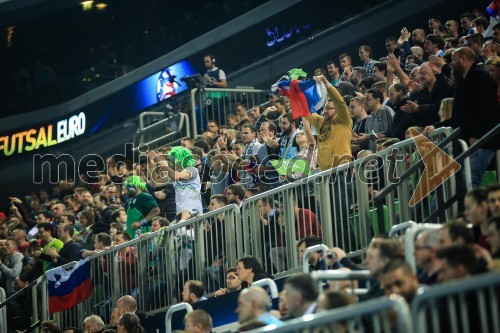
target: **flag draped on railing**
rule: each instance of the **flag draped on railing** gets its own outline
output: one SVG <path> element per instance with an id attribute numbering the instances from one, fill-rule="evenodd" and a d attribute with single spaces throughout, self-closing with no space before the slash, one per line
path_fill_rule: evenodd
<path id="1" fill-rule="evenodd" d="M 49 303 L 49 314 L 69 309 L 86 299 L 92 294 L 92 287 L 90 275 L 90 264 L 89 257 L 85 259 L 81 260 L 70 269 L 69 270 L 59 267 L 50 270 L 46 272 L 47 283 Z"/>

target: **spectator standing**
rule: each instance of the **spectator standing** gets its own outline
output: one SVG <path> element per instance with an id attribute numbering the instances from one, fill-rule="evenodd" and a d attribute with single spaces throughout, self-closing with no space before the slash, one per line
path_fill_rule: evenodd
<path id="1" fill-rule="evenodd" d="M 23 265 L 23 254 L 18 251 L 18 243 L 15 238 L 10 237 L 5 240 L 3 247 L 3 251 L 5 256 L 6 257 L 2 260 L 0 256 L 0 284 L 4 284 L 6 288 L 6 293 L 8 297 L 15 293 L 14 280 L 20 275 Z"/>
<path id="2" fill-rule="evenodd" d="M 145 192 L 146 190 L 146 183 L 142 182 L 139 176 L 130 176 L 125 182 L 129 197 L 127 212 L 127 232 L 132 239 L 138 234 L 136 230 L 141 228 L 140 233 L 150 231 L 151 218 L 159 214 L 160 210 L 153 196 Z"/>

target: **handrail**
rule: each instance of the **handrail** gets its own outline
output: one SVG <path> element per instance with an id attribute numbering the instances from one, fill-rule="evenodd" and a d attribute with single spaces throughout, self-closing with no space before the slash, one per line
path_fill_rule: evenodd
<path id="1" fill-rule="evenodd" d="M 6 307 L 3 307 L 4 302 L 5 304 L 6 297 L 6 293 L 4 289 L 0 287 L 0 332 L 7 332 L 7 314 Z"/>
<path id="2" fill-rule="evenodd" d="M 327 245 L 322 244 L 318 244 L 307 248 L 305 252 L 304 253 L 302 265 L 303 265 L 303 272 L 305 273 L 309 273 L 309 266 L 308 259 L 311 253 L 322 250 L 326 252 L 327 250 L 328 252 L 329 248 Z"/>
<path id="3" fill-rule="evenodd" d="M 494 293 L 494 285 L 500 285 L 500 274 L 494 272 L 483 274 L 470 278 L 453 281 L 423 289 L 420 288 L 417 293 L 412 302 L 412 306 L 411 310 L 413 322 L 416 332 L 421 332 L 424 328 L 420 327 L 419 314 L 422 308 L 426 302 L 434 302 L 438 298 L 460 294 L 462 294 L 473 291 L 477 291 L 477 289 L 488 288 Z M 498 315 L 498 304 L 492 301 L 492 306 L 496 306 L 495 314 Z"/>
<path id="4" fill-rule="evenodd" d="M 286 325 L 278 327 L 275 325 L 269 325 L 263 328 L 247 331 L 251 333 L 266 333 L 271 331 L 276 333 L 297 332 L 303 329 L 309 329 L 314 325 L 320 326 L 352 320 L 360 317 L 364 315 L 376 314 L 386 310 L 395 310 L 398 319 L 397 323 L 398 329 L 396 332 L 412 333 L 413 331 L 411 324 L 410 312 L 407 304 L 401 296 L 392 295 L 390 298 L 383 297 L 360 303 L 320 312 L 287 321 Z"/>
<path id="5" fill-rule="evenodd" d="M 458 155 L 455 159 L 459 163 L 466 158 L 470 157 L 476 150 L 481 148 L 483 146 L 494 137 L 498 134 L 500 134 L 500 124 L 497 124 L 497 125 L 473 144 L 465 151 Z"/>
<path id="6" fill-rule="evenodd" d="M 20 296 L 26 291 L 30 290 L 31 288 L 37 284 L 37 280 L 31 281 L 28 285 L 21 289 L 16 292 L 8 297 L 9 298 L 4 298 L 2 302 L 2 298 L 0 296 L 0 309 L 12 301 L 16 299 Z"/>
<path id="7" fill-rule="evenodd" d="M 146 129 L 153 125 L 154 124 L 149 125 L 145 127 L 144 124 L 144 120 L 145 116 L 151 116 L 149 115 L 158 116 L 164 116 L 165 114 L 164 112 L 154 111 L 144 111 L 146 112 L 141 112 L 139 116 L 139 130 L 141 131 Z"/>
<path id="8" fill-rule="evenodd" d="M 173 314 L 174 313 L 182 310 L 186 310 L 188 313 L 193 311 L 193 309 L 191 305 L 185 302 L 183 302 L 171 306 L 167 311 L 165 319 L 165 332 L 167 333 L 171 333 L 172 331 L 171 322 Z"/>
<path id="9" fill-rule="evenodd" d="M 265 287 L 269 287 L 271 294 L 272 299 L 275 299 L 279 297 L 279 294 L 278 289 L 276 284 L 272 279 L 268 278 L 264 278 L 264 279 L 259 280 L 252 283 L 252 286 L 258 286 L 263 288 Z"/>

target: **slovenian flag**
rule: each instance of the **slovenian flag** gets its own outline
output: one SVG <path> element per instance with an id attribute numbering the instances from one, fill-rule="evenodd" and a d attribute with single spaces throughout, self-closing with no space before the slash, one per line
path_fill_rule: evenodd
<path id="1" fill-rule="evenodd" d="M 290 98 L 293 119 L 296 119 L 302 116 L 307 116 L 320 110 L 326 102 L 327 98 L 326 86 L 322 82 L 318 83 L 312 79 L 302 81 L 299 80 L 285 81 L 278 82 L 278 86 L 281 94 Z"/>
<path id="2" fill-rule="evenodd" d="M 48 271 L 46 273 L 49 303 L 49 314 L 69 309 L 86 299 L 92 294 L 92 287 L 90 275 L 90 263 L 89 258 L 85 258 L 73 266 L 70 270 L 66 270 L 60 267 L 55 268 Z"/>

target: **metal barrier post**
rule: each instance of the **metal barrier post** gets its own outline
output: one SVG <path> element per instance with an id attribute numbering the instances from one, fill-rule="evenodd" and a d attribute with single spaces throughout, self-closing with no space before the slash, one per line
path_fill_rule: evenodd
<path id="1" fill-rule="evenodd" d="M 2 306 L 4 307 L 0 308 L 0 332 L 7 332 L 7 311 L 6 306 Z M 0 304 L 4 302 L 7 299 L 5 290 L 2 288 L 0 288 Z"/>
<path id="2" fill-rule="evenodd" d="M 284 222 L 286 233 L 286 251 L 287 255 L 288 267 L 297 267 L 297 256 L 296 243 L 297 245 L 296 236 L 295 221 L 296 217 L 294 212 L 293 193 L 292 189 L 287 189 L 284 193 L 283 212 Z M 295 198 L 296 202 L 299 198 Z"/>
<path id="3" fill-rule="evenodd" d="M 253 281 L 252 286 L 259 286 L 265 289 L 265 287 L 269 287 L 269 291 L 270 289 L 272 299 L 275 299 L 279 297 L 279 294 L 278 289 L 276 284 L 272 279 L 266 278 L 254 282 Z"/>
<path id="4" fill-rule="evenodd" d="M 326 271 L 317 271 L 311 272 L 311 277 L 317 282 L 318 286 L 318 290 L 323 291 L 323 281 L 327 281 L 331 280 L 335 281 L 350 280 L 359 280 L 368 281 L 372 279 L 369 270 L 354 271 L 332 270 L 328 270 Z M 355 291 L 354 288 L 351 288 L 352 291 Z"/>
<path id="5" fill-rule="evenodd" d="M 173 314 L 174 313 L 182 310 L 186 310 L 188 313 L 193 311 L 193 310 L 190 304 L 183 302 L 184 303 L 179 303 L 171 306 L 168 310 L 166 314 L 165 321 L 165 332 L 167 333 L 171 333 L 172 331 L 171 322 Z"/>
<path id="6" fill-rule="evenodd" d="M 309 266 L 308 259 L 311 253 L 318 251 L 325 251 L 325 252 L 329 250 L 328 246 L 323 244 L 319 244 L 307 248 L 305 252 L 304 253 L 302 265 L 303 265 L 303 272 L 305 273 L 309 273 Z"/>

